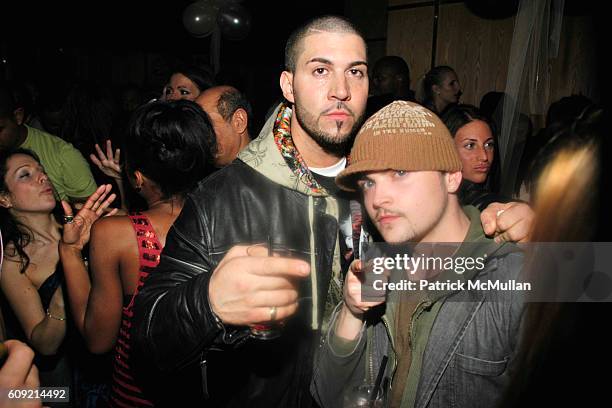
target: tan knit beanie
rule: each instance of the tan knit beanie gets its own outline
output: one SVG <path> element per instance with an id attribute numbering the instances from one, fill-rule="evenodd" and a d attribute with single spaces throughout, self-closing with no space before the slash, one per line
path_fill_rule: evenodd
<path id="1" fill-rule="evenodd" d="M 348 191 L 356 191 L 357 175 L 364 172 L 389 170 L 422 171 L 438 171 L 449 172 L 460 171 L 462 166 L 452 137 L 444 124 L 434 113 L 422 106 L 415 103 L 404 101 L 395 101 L 378 111 L 364 123 L 357 136 L 351 151 L 349 166 L 336 177 L 336 182 L 339 187 Z"/>

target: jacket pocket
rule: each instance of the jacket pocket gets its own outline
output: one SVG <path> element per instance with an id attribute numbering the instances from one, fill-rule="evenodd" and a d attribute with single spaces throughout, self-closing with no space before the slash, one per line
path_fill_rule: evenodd
<path id="1" fill-rule="evenodd" d="M 507 357 L 502 360 L 496 361 L 486 360 L 457 353 L 455 355 L 455 359 L 457 367 L 464 371 L 478 375 L 496 377 L 494 376 L 499 376 L 505 372 L 509 359 Z"/>

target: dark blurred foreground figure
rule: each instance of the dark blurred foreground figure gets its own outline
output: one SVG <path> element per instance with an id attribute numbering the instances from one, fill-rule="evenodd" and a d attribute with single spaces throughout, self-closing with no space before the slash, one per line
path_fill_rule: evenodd
<path id="1" fill-rule="evenodd" d="M 501 408 L 556 406 L 598 406 L 609 398 L 609 378 L 599 374 L 612 364 L 609 333 L 603 328 L 612 313 L 611 303 L 532 303 L 527 306 L 524 332 L 516 375 Z M 609 172 L 609 131 L 604 131 L 605 123 L 602 110 L 591 106 L 576 120 L 567 124 L 554 135 L 552 141 L 536 159 L 542 164 L 534 177 L 536 219 L 531 238 L 532 242 L 569 242 L 610 241 L 610 222 L 609 207 L 603 199 L 604 192 L 609 191 L 609 181 L 603 177 Z M 612 288 L 609 271 L 610 265 L 603 265 L 607 269 L 596 284 L 604 298 L 609 299 Z M 585 287 L 598 276 L 592 273 L 585 282 L 578 282 Z"/>
<path id="2" fill-rule="evenodd" d="M 130 181 L 149 206 L 145 212 L 103 219 L 94 225 L 91 231 L 89 264 L 91 269 L 91 280 L 83 259 L 83 246 L 89 241 L 91 224 L 87 218 L 76 216 L 75 223 L 78 227 L 65 231 L 60 246 L 60 254 L 65 273 L 70 304 L 78 330 L 84 337 L 91 352 L 104 353 L 115 347 L 111 405 L 119 407 L 152 406 L 135 376 L 131 358 L 132 348 L 130 333 L 134 303 L 140 287 L 158 264 L 161 251 L 165 244 L 168 231 L 183 207 L 185 194 L 212 171 L 215 152 L 215 142 L 213 130 L 208 118 L 195 103 L 189 101 L 159 102 L 144 105 L 135 112 L 127 130 L 126 146 L 123 151 L 126 157 L 125 167 Z"/>
<path id="3" fill-rule="evenodd" d="M 8 340 L 0 345 L 2 356 L 0 360 L 2 364 L 0 367 L 0 389 L 4 395 L 0 399 L 0 408 L 40 408 L 42 405 L 39 399 L 33 399 L 29 400 L 21 399 L 8 399 L 8 391 L 20 389 L 35 389 L 40 386 L 37 367 L 33 363 L 34 354 L 33 350 L 23 343 L 17 340 Z"/>
<path id="4" fill-rule="evenodd" d="M 551 104 L 547 112 L 546 119 L 546 127 L 527 138 L 524 151 L 521 158 L 515 191 L 521 194 L 521 198 L 529 200 L 530 193 L 528 185 L 534 178 L 534 173 L 529 170 L 534 165 L 538 165 L 535 161 L 536 157 L 553 138 L 557 138 L 560 133 L 579 118 L 586 109 L 593 105 L 593 101 L 582 95 L 570 95 L 572 96 L 563 97 Z M 550 145 L 548 149 L 550 154 Z"/>
<path id="5" fill-rule="evenodd" d="M 372 95 L 368 99 L 366 111 L 366 117 L 370 117 L 374 113 L 383 107 L 396 100 L 416 101 L 414 92 L 410 88 L 411 79 L 409 67 L 405 60 L 398 56 L 384 56 L 375 63 L 372 74 Z"/>

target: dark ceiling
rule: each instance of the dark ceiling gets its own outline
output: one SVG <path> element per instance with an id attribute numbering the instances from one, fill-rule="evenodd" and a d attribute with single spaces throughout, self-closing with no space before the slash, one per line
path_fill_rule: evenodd
<path id="1" fill-rule="evenodd" d="M 121 1 L 109 0 L 108 1 L 86 2 L 65 1 L 39 3 L 2 1 L 0 7 L 2 42 L 9 41 L 14 44 L 36 46 L 69 47 L 91 47 L 121 51 L 171 51 L 181 48 L 199 48 L 209 40 L 192 38 L 182 25 L 182 11 L 193 1 L 185 0 L 163 0 L 159 1 L 125 0 Z M 316 0 L 285 2 L 257 0 L 244 0 L 239 3 L 251 13 L 252 29 L 244 43 L 277 37 L 286 38 L 286 34 L 299 23 L 312 16 L 330 13 L 342 15 L 344 8 L 344 0 Z M 217 0 L 221 3 L 231 0 Z"/>

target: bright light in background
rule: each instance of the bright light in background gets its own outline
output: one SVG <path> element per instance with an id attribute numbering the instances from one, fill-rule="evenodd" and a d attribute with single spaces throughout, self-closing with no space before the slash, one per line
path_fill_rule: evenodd
<path id="1" fill-rule="evenodd" d="M 195 17 L 196 22 L 197 21 L 200 21 L 200 17 Z"/>
<path id="2" fill-rule="evenodd" d="M 236 25 L 237 24 L 239 23 L 239 19 L 235 18 L 234 17 L 233 21 Z"/>

